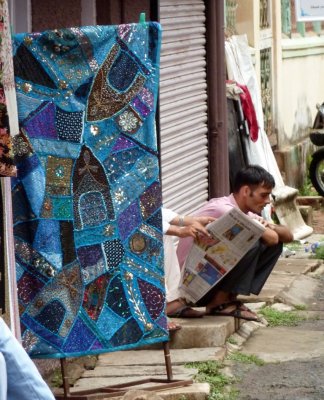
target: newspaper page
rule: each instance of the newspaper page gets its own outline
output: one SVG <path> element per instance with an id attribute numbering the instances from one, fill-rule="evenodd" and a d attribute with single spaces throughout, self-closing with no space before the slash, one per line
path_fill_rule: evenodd
<path id="1" fill-rule="evenodd" d="M 195 303 L 200 299 L 228 273 L 253 246 L 261 236 L 265 229 L 260 222 L 249 217 L 238 209 L 234 208 L 227 213 L 207 226 L 207 230 L 211 233 L 211 237 L 201 236 L 194 241 L 192 247 L 189 252 L 182 270 L 182 278 L 179 288 L 182 296 Z"/>

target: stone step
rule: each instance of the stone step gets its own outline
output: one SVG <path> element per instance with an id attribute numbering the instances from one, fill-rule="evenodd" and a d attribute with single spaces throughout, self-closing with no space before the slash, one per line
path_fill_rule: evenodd
<path id="1" fill-rule="evenodd" d="M 124 397 L 114 397 L 114 400 L 120 400 L 118 399 L 129 400 L 187 400 L 206 400 L 210 393 L 210 388 L 208 383 L 193 383 L 192 385 L 169 389 L 161 391 L 151 392 L 146 392 L 142 390 L 132 390 L 127 393 Z"/>
<path id="2" fill-rule="evenodd" d="M 161 344 L 161 349 L 143 350 L 131 350 L 118 352 L 106 353 L 99 356 L 96 367 L 108 366 L 125 366 L 144 365 L 148 366 L 153 365 L 164 365 L 165 363 L 163 350 Z M 172 349 L 170 350 L 172 365 L 181 365 L 190 362 L 196 362 L 212 360 L 219 360 L 223 358 L 225 354 L 225 351 L 224 347 L 200 348 L 191 348 L 189 353 L 187 349 Z"/>
<path id="3" fill-rule="evenodd" d="M 94 370 L 85 371 L 82 376 L 71 389 L 71 394 L 83 390 L 92 390 L 115 385 L 135 382 L 151 378 L 165 380 L 167 376 L 163 349 L 157 350 L 134 350 L 103 354 L 99 356 L 98 361 Z M 223 361 L 225 354 L 225 347 L 211 348 L 193 348 L 189 351 L 186 349 L 175 349 L 170 351 L 173 377 L 174 380 L 192 381 L 198 369 L 185 367 L 185 364 L 190 362 L 217 361 Z M 205 384 L 194 383 L 186 386 L 158 391 L 157 394 L 166 400 L 179 400 L 184 398 L 188 399 L 203 400 L 207 399 L 209 392 L 209 385 Z M 149 386 L 156 385 L 156 383 L 146 383 L 130 387 L 134 390 L 146 389 Z"/>
<path id="4" fill-rule="evenodd" d="M 180 349 L 201 348 L 222 346 L 225 344 L 226 340 L 235 330 L 235 323 L 234 318 L 215 316 L 205 316 L 202 318 L 194 318 L 190 319 L 172 318 L 173 321 L 181 324 L 182 328 L 170 335 L 170 349 Z"/>
<path id="5" fill-rule="evenodd" d="M 297 204 L 299 205 L 306 206 L 310 206 L 315 209 L 321 209 L 319 208 L 323 207 L 323 197 L 321 196 L 298 196 L 296 199 Z"/>

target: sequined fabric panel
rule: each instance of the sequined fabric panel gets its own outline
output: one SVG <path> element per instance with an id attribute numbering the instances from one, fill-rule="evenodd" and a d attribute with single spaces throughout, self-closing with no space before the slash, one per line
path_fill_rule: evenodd
<path id="1" fill-rule="evenodd" d="M 23 344 L 31 357 L 69 357 L 125 349 L 168 340 L 166 321 L 161 220 L 161 190 L 159 178 L 159 167 L 154 123 L 159 74 L 160 26 L 155 23 L 116 26 L 85 27 L 16 35 L 14 42 L 14 61 L 20 131 L 15 140 L 18 177 L 12 181 L 15 247 L 17 266 L 17 280 Z"/>

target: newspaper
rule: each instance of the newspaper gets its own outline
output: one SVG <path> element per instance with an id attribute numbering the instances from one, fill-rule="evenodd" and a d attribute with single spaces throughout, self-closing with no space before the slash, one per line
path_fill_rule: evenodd
<path id="1" fill-rule="evenodd" d="M 200 299 L 226 275 L 254 245 L 258 241 L 265 229 L 260 222 L 249 217 L 237 208 L 233 209 L 208 225 L 207 229 L 210 233 L 212 237 L 200 236 L 194 241 L 186 259 L 182 272 L 181 282 L 179 288 L 182 296 L 191 302 L 195 303 Z"/>

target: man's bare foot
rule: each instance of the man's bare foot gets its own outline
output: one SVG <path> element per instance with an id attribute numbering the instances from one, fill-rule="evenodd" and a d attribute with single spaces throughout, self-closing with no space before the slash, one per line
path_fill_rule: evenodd
<path id="1" fill-rule="evenodd" d="M 175 322 L 168 320 L 167 323 L 167 327 L 170 332 L 179 330 L 183 327 L 181 325 Z"/>

